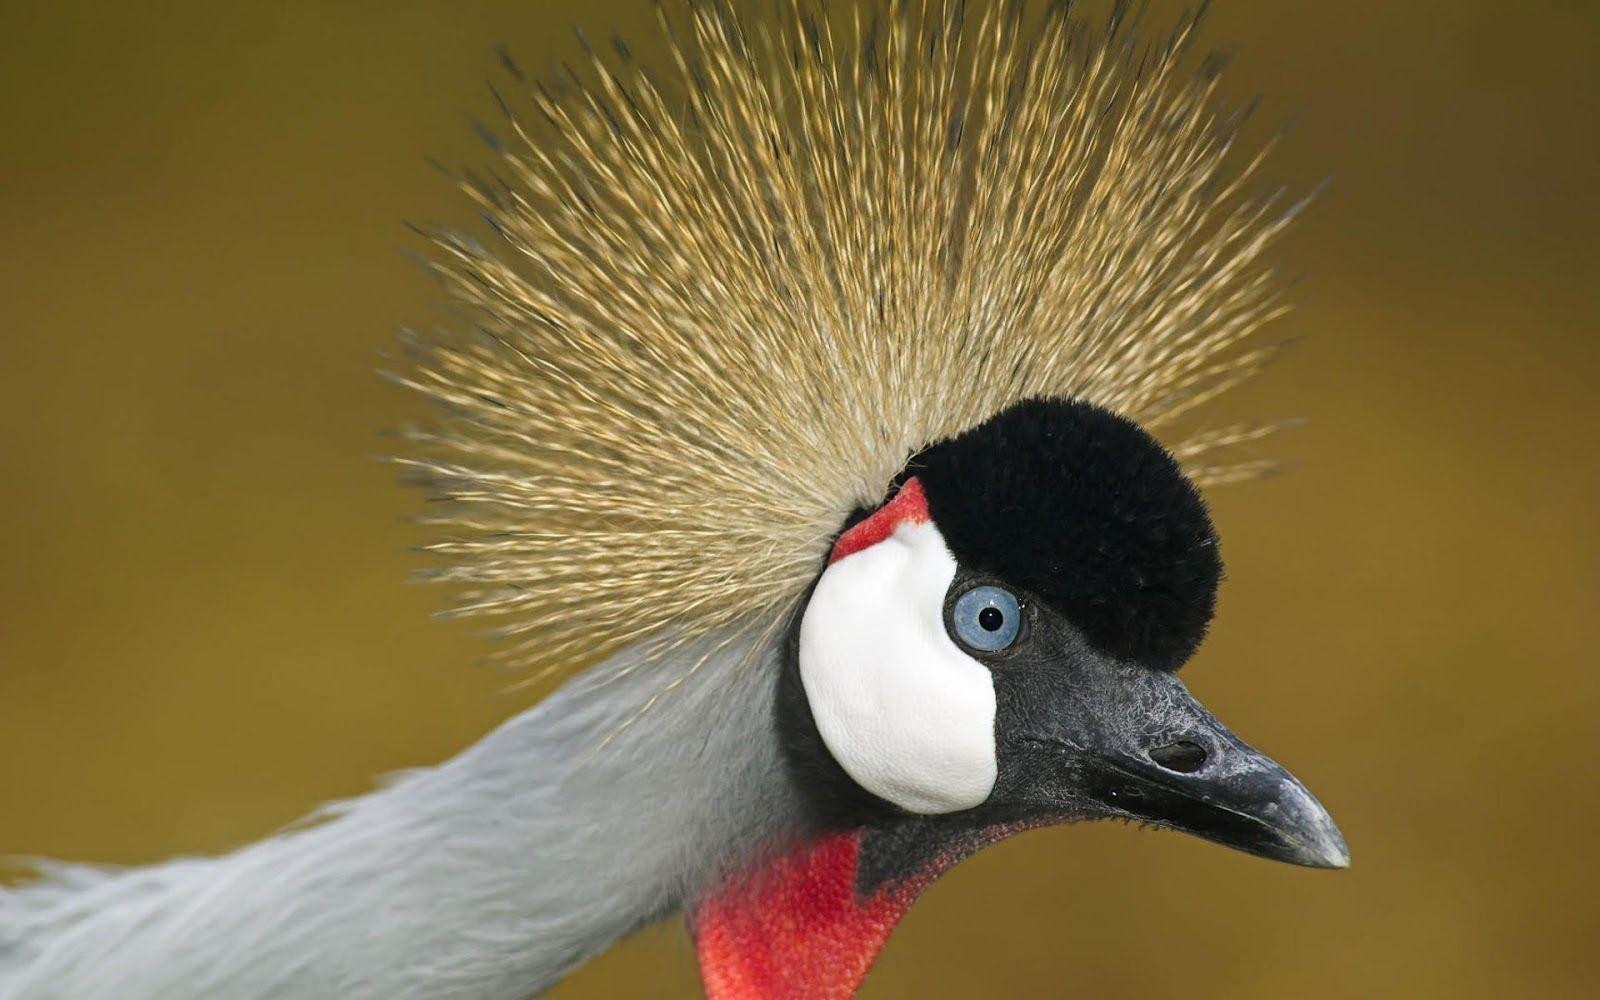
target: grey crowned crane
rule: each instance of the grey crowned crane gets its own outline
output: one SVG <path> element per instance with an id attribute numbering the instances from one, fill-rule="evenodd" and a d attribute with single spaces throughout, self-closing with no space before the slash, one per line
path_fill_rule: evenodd
<path id="1" fill-rule="evenodd" d="M 125 870 L 43 864 L 35 881 L 0 892 L 0 998 L 458 998 L 519 1000 L 544 989 L 634 928 L 681 910 L 694 936 L 707 993 L 715 998 L 848 997 L 917 893 L 962 857 L 1017 830 L 1112 817 L 1171 828 L 1295 865 L 1345 867 L 1349 855 L 1330 816 L 1300 783 L 1209 715 L 1176 676 L 1206 634 L 1223 565 L 1200 488 L 1261 471 L 1241 450 L 1271 428 L 1257 424 L 1181 435 L 1189 411 L 1254 372 L 1274 353 L 1253 334 L 1282 310 L 1282 287 L 1265 255 L 1296 208 L 1243 193 L 1259 160 L 1214 94 L 1219 62 L 1192 53 L 1193 21 L 1147 45 L 1124 14 L 1087 26 L 1069 11 L 964 13 L 960 3 L 886 3 L 830 20 L 796 0 L 761 28 L 717 4 L 668 8 L 666 73 L 647 72 L 620 43 L 557 89 L 531 87 L 494 146 L 495 171 L 461 181 L 490 224 L 484 242 L 451 230 L 431 231 L 432 267 L 461 311 L 460 332 L 416 338 L 394 377 L 439 404 L 437 420 L 408 432 L 407 466 L 437 497 L 434 576 L 462 587 L 461 612 L 491 616 L 510 658 L 549 673 L 595 664 L 463 753 L 230 854 Z"/>

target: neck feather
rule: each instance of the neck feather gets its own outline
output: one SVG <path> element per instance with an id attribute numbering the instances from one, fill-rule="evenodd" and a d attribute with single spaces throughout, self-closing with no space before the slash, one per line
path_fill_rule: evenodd
<path id="1" fill-rule="evenodd" d="M 773 726 L 775 662 L 746 662 L 747 649 L 730 647 L 706 657 L 688 679 L 640 715 L 640 708 L 705 651 L 685 649 L 680 663 L 641 663 L 627 657 L 595 668 L 441 767 L 408 773 L 372 795 L 327 808 L 306 826 L 224 856 L 106 874 L 74 869 L 20 890 L 0 891 L 0 994 L 10 997 L 168 995 L 524 998 L 545 988 L 627 932 L 698 898 L 729 864 L 796 835 L 801 809 L 784 774 Z"/>

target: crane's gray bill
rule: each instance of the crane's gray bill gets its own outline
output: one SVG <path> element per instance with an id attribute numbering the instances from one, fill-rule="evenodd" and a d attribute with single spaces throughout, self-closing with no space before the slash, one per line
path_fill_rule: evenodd
<path id="1" fill-rule="evenodd" d="M 1261 857 L 1316 868 L 1346 868 L 1350 862 L 1347 846 L 1331 816 L 1302 783 L 1274 761 L 1219 730 L 1228 740 L 1215 764 L 1192 773 L 1170 771 L 1155 752 L 1152 760 L 1103 758 L 1089 788 L 1105 807 L 1133 818 L 1195 835 Z"/>
<path id="2" fill-rule="evenodd" d="M 1081 763 L 1080 790 L 1108 813 L 1192 834 L 1254 855 L 1308 867 L 1345 868 L 1351 863 L 1345 842 L 1331 816 L 1303 784 L 1275 761 L 1244 743 L 1198 703 L 1174 675 L 1139 669 L 1112 669 L 1099 675 L 1111 683 L 1079 704 L 1089 717 L 1074 720 L 1075 752 Z"/>

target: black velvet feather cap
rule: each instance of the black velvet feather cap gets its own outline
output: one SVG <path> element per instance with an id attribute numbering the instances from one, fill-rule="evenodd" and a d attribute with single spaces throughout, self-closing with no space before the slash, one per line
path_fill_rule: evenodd
<path id="1" fill-rule="evenodd" d="M 968 570 L 993 576 L 1032 595 L 1068 618 L 1101 653 L 1169 672 L 1186 662 L 1202 642 L 1212 616 L 1223 570 L 1216 535 L 1203 499 L 1170 453 L 1136 423 L 1086 402 L 1058 399 L 1033 399 L 1014 405 L 980 425 L 924 449 L 909 462 L 901 478 L 918 477 L 925 488 L 930 512 L 956 559 Z"/>

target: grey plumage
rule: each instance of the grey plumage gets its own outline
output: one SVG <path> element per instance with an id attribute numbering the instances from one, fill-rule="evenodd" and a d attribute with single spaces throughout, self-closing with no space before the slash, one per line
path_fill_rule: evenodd
<path id="1" fill-rule="evenodd" d="M 246 1000 L 289 998 L 520 1000 L 544 988 L 628 931 L 675 908 L 725 862 L 782 839 L 796 821 L 796 804 L 781 774 L 771 717 L 775 669 L 770 662 L 739 667 L 749 649 L 689 647 L 686 654 L 708 657 L 690 680 L 650 712 L 650 725 L 618 727 L 655 693 L 659 677 L 624 656 L 585 674 L 454 759 L 436 768 L 405 772 L 371 795 L 328 807 L 303 825 L 228 855 L 123 871 L 51 866 L 37 885 L 0 891 L 0 996 L 8 1000 L 113 1000 L 188 997 Z"/>

